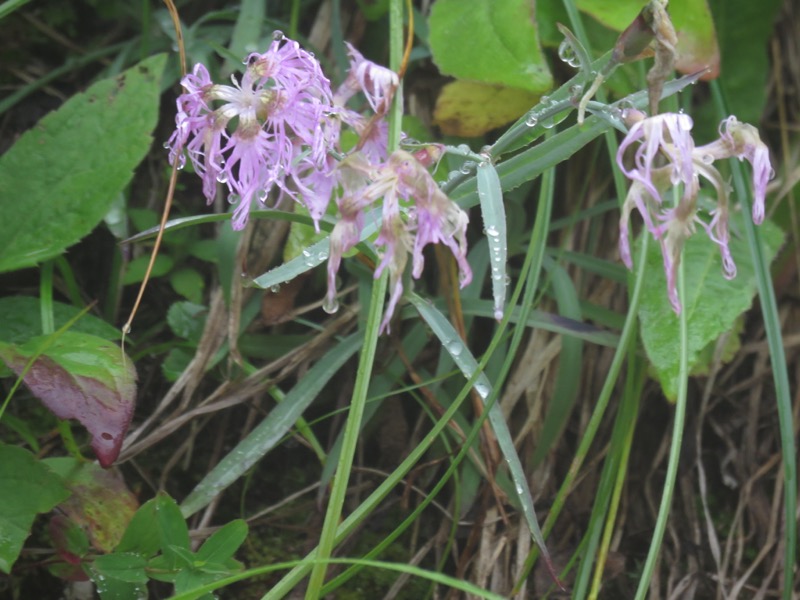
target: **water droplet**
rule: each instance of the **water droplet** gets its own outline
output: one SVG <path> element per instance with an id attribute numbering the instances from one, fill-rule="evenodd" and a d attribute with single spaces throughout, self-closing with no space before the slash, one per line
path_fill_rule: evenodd
<path id="1" fill-rule="evenodd" d="M 540 97 L 540 104 L 546 105 L 550 103 L 550 98 L 548 95 L 544 95 Z"/>
<path id="2" fill-rule="evenodd" d="M 561 60 L 572 67 L 578 67 L 580 63 L 572 44 L 569 40 L 565 39 L 560 44 L 558 50 L 558 55 Z"/>
<path id="3" fill-rule="evenodd" d="M 571 96 L 576 98 L 580 96 L 583 92 L 583 85 L 579 84 L 574 84 L 576 85 L 571 86 L 569 90 Z"/>
<path id="4" fill-rule="evenodd" d="M 307 249 L 305 249 L 302 251 L 302 255 L 307 258 L 311 256 L 311 252 Z"/>
<path id="5" fill-rule="evenodd" d="M 709 165 L 713 163 L 714 161 L 714 157 L 710 154 L 704 154 L 701 158 L 701 160 L 704 164 Z"/>
<path id="6" fill-rule="evenodd" d="M 496 321 L 501 321 L 503 318 L 504 313 L 503 312 L 502 308 L 496 308 L 494 311 L 494 317 Z"/>
<path id="7" fill-rule="evenodd" d="M 530 113 L 526 119 L 525 122 L 526 126 L 531 127 L 535 127 L 538 123 L 538 117 L 535 113 Z"/>
<path id="8" fill-rule="evenodd" d="M 272 34 L 272 39 L 276 41 L 281 41 L 281 40 L 285 39 L 285 37 L 284 33 L 280 30 L 274 30 Z"/>
<path id="9" fill-rule="evenodd" d="M 264 188 L 258 191 L 258 199 L 262 204 L 266 202 L 268 198 L 269 194 L 268 190 Z"/>
<path id="10" fill-rule="evenodd" d="M 480 382 L 476 382 L 474 387 L 476 391 L 482 399 L 486 399 L 490 392 L 490 386 L 486 383 L 482 381 L 478 381 Z"/>
<path id="11" fill-rule="evenodd" d="M 278 293 L 280 289 L 280 285 L 278 284 L 274 284 L 269 288 L 272 293 Z"/>
<path id="12" fill-rule="evenodd" d="M 328 252 L 323 250 L 317 254 L 317 260 L 321 262 L 327 259 L 328 257 Z"/>
<path id="13" fill-rule="evenodd" d="M 227 183 L 228 179 L 227 173 L 225 171 L 221 171 L 216 175 L 216 180 L 220 183 L 224 184 Z"/>
<path id="14" fill-rule="evenodd" d="M 467 155 L 471 154 L 471 150 L 469 146 L 466 144 L 460 144 L 457 148 L 459 151 L 465 155 Z"/>
<path id="15" fill-rule="evenodd" d="M 241 198 L 238 194 L 232 193 L 227 196 L 227 200 L 229 204 L 237 204 L 241 199 Z"/>
<path id="16" fill-rule="evenodd" d="M 496 226 L 492 225 L 486 228 L 486 234 L 491 237 L 498 237 L 499 235 L 499 231 Z"/>
<path id="17" fill-rule="evenodd" d="M 469 174 L 473 169 L 475 167 L 476 163 L 472 161 L 465 161 L 462 165 L 459 172 L 465 175 Z"/>
<path id="18" fill-rule="evenodd" d="M 446 347 L 448 351 L 452 356 L 457 357 L 462 353 L 463 349 L 463 345 L 461 341 L 456 339 L 457 340 L 450 340 L 446 343 Z"/>
<path id="19" fill-rule="evenodd" d="M 334 314 L 338 311 L 339 307 L 338 301 L 334 298 L 332 299 L 326 298 L 323 303 L 322 307 L 325 312 L 329 314 Z"/>

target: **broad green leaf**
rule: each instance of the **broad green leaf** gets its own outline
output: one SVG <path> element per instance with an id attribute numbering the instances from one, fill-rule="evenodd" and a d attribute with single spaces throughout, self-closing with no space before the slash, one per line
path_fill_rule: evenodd
<path id="1" fill-rule="evenodd" d="M 71 492 L 71 496 L 59 505 L 59 511 L 71 521 L 87 533 L 89 540 L 94 548 L 106 553 L 111 552 L 121 540 L 126 529 L 138 506 L 135 496 L 129 491 L 118 472 L 103 469 L 96 464 L 69 458 L 54 458 L 43 461 L 57 473 Z"/>
<path id="2" fill-rule="evenodd" d="M 97 588 L 97 592 L 102 600 L 146 600 L 148 597 L 148 591 L 145 583 L 139 582 L 129 582 L 99 573 L 92 573 L 92 578 Z M 118 570 L 114 571 L 133 577 L 134 569 L 127 571 Z"/>
<path id="3" fill-rule="evenodd" d="M 538 36 L 533 15 L 533 3 L 528 0 L 469 0 L 438 0 L 433 5 L 429 21 L 429 39 L 434 61 L 442 73 L 458 78 L 518 88 L 541 94 L 550 89 L 553 82 L 549 69 L 539 46 Z"/>
<path id="4" fill-rule="evenodd" d="M 108 578 L 130 583 L 147 583 L 148 579 L 145 569 L 147 563 L 146 558 L 139 554 L 130 552 L 126 553 L 114 553 L 97 557 L 93 563 L 92 570 L 97 574 L 93 578 L 95 582 L 102 581 L 102 578 Z"/>
<path id="5" fill-rule="evenodd" d="M 32 358 L 37 357 L 24 377 L 25 384 L 57 417 L 64 419 L 77 419 L 92 435 L 92 446 L 102 467 L 110 466 L 117 458 L 134 409 L 136 387 L 135 382 L 136 376 L 133 364 L 120 348 L 113 343 L 89 334 L 67 331 L 54 338 L 50 336 L 35 337 L 20 346 L 0 342 L 0 359 L 19 376 Z"/>
<path id="6" fill-rule="evenodd" d="M 228 523 L 217 531 L 202 544 L 197 553 L 197 559 L 205 562 L 222 563 L 230 559 L 246 539 L 248 531 L 247 523 L 244 520 L 238 519 Z"/>
<path id="7" fill-rule="evenodd" d="M 723 277 L 718 248 L 707 236 L 697 233 L 687 241 L 683 254 L 685 285 L 685 307 L 688 323 L 688 362 L 690 370 L 698 369 L 700 360 L 709 360 L 709 355 L 702 352 L 707 345 L 718 339 L 721 334 L 733 330 L 737 318 L 750 307 L 755 293 L 755 274 L 750 253 L 745 240 L 738 238 L 731 239 L 730 248 L 739 272 L 734 279 L 728 280 Z M 678 318 L 669 304 L 659 244 L 652 244 L 647 256 L 648 277 L 643 290 L 639 313 L 643 344 L 667 399 L 676 399 L 679 369 L 679 353 Z M 771 262 L 784 240 L 780 229 L 769 221 L 761 226 L 762 239 L 766 242 L 766 255 Z"/>
<path id="8" fill-rule="evenodd" d="M 190 546 L 188 527 L 176 502 L 166 493 L 159 493 L 156 499 L 155 512 L 157 525 L 162 552 L 166 555 L 173 555 L 177 560 L 181 557 L 173 548 L 180 548 L 188 550 Z"/>
<path id="9" fill-rule="evenodd" d="M 159 81 L 167 56 L 159 55 L 147 59 L 116 77 L 98 82 L 82 93 L 77 94 L 23 135 L 0 159 L 0 238 L 4 241 L 0 254 L 0 272 L 32 266 L 43 260 L 56 256 L 88 234 L 103 218 L 120 192 L 131 179 L 133 170 L 149 150 L 152 140 L 151 133 L 157 121 L 160 90 Z"/>
<path id="10" fill-rule="evenodd" d="M 443 133 L 463 137 L 476 137 L 507 124 L 517 119 L 534 105 L 540 95 L 525 90 L 473 81 L 457 80 L 445 85 L 437 98 L 434 113 L 434 123 L 441 128 Z"/>
<path id="11" fill-rule="evenodd" d="M 770 61 L 768 55 L 768 42 L 773 33 L 773 24 L 782 3 L 778 0 L 767 0 L 756 2 L 749 0 L 709 0 L 717 27 L 722 58 L 720 83 L 725 93 L 727 103 L 731 112 L 743 121 L 757 123 L 761 118 L 767 96 L 767 82 L 770 71 Z"/>
<path id="12" fill-rule="evenodd" d="M 158 502 L 158 498 L 153 498 L 141 506 L 132 517 L 119 543 L 114 552 L 131 552 L 142 555 L 146 558 L 154 556 L 160 548 L 160 541 L 157 527 L 155 526 L 156 520 L 156 507 Z"/>
<path id="13" fill-rule="evenodd" d="M 670 0 L 668 10 L 678 37 L 676 69 L 684 73 L 693 73 L 708 66 L 711 72 L 706 78 L 718 77 L 720 56 L 713 19 L 708 4 L 705 0 Z M 591 15 L 599 22 L 616 31 L 622 31 L 635 19 L 642 8 L 647 4 L 647 0 L 576 0 L 579 9 Z"/>
<path id="14" fill-rule="evenodd" d="M 69 492 L 57 475 L 25 449 L 0 443 L 0 486 L 2 490 L 2 501 L 0 501 L 0 571 L 8 574 L 19 555 L 25 540 L 28 536 L 36 515 L 50 510 L 69 496 Z"/>
<path id="15" fill-rule="evenodd" d="M 0 341 L 17 344 L 26 342 L 31 338 L 42 334 L 40 299 L 29 296 L 11 296 L 0 299 L 0 313 L 3 317 L 0 321 Z M 71 326 L 71 331 L 87 333 L 110 340 L 114 340 L 120 337 L 119 329 L 90 314 L 86 314 Z M 53 302 L 54 323 L 55 329 L 59 329 L 78 314 L 81 310 L 76 307 L 58 302 Z"/>

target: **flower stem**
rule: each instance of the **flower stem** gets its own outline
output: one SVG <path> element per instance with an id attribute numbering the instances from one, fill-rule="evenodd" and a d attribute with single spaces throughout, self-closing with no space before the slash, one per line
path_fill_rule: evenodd
<path id="1" fill-rule="evenodd" d="M 305 597 L 308 600 L 320 599 L 329 560 L 335 545 L 336 533 L 340 520 L 358 441 L 358 437 L 364 412 L 379 334 L 389 271 L 385 271 L 373 285 L 368 315 L 365 326 L 364 347 L 360 354 L 354 389 L 344 433 L 342 447 L 316 555 Z M 403 50 L 402 28 L 403 18 L 402 0 L 390 0 L 390 66 L 394 71 L 399 68 Z M 390 152 L 397 148 L 400 137 L 402 110 L 402 83 L 396 91 L 393 104 L 389 114 L 389 130 L 388 147 Z"/>
<path id="2" fill-rule="evenodd" d="M 670 511 L 676 480 L 685 421 L 688 385 L 688 330 L 685 304 L 684 263 L 682 259 L 678 267 L 678 292 L 681 304 L 684 308 L 679 315 L 679 325 L 680 345 L 678 389 L 672 436 L 667 471 L 657 519 L 647 558 L 643 570 L 636 593 L 635 600 L 642 600 L 646 597 L 661 547 Z M 675 203 L 679 201 L 677 197 L 677 188 L 673 188 L 676 196 Z"/>

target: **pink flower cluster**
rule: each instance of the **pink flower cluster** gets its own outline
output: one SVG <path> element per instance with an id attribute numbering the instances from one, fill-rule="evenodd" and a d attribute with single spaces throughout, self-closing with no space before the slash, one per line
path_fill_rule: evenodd
<path id="1" fill-rule="evenodd" d="M 230 203 L 236 204 L 231 225 L 237 230 L 245 227 L 253 202 L 265 204 L 273 188 L 306 206 L 317 227 L 334 197 L 341 216 L 330 237 L 326 310 L 335 311 L 335 279 L 343 254 L 361 239 L 366 211 L 382 200 L 381 232 L 375 242 L 383 251 L 375 276 L 388 269 L 392 291 L 382 328 L 386 329 L 403 290 L 402 277 L 409 251 L 413 256 L 412 276 L 420 277 L 424 264 L 422 250 L 428 243 L 443 243 L 452 249 L 460 267 L 462 286 L 472 279 L 466 256 L 467 215 L 441 191 L 427 170 L 432 149 L 414 155 L 398 150 L 387 156 L 387 126 L 384 119 L 399 83 L 396 73 L 367 60 L 348 43 L 351 65 L 347 78 L 334 94 L 315 57 L 277 31 L 266 53 L 249 55 L 241 81 L 232 78 L 232 85 L 213 84 L 205 66 L 199 64 L 181 81 L 185 91 L 177 100 L 176 129 L 167 144 L 171 163 L 185 164 L 186 154 L 203 182 L 203 192 L 209 203 L 215 199 L 219 183 L 226 186 Z M 343 125 L 352 128 L 361 140 L 353 151 L 341 158 L 340 135 Z M 346 107 L 347 102 L 361 91 L 374 114 L 370 118 Z"/>
<path id="2" fill-rule="evenodd" d="M 631 127 L 617 152 L 617 162 L 621 170 L 632 182 L 620 217 L 620 256 L 628 268 L 632 267 L 628 231 L 630 214 L 634 208 L 638 209 L 649 232 L 660 242 L 667 282 L 669 301 L 677 314 L 681 309 L 676 286 L 677 271 L 684 243 L 694 232 L 696 223 L 704 228 L 710 239 L 718 245 L 722 258 L 723 274 L 730 279 L 736 276 L 736 267 L 729 248 L 728 214 L 729 208 L 729 186 L 713 164 L 716 160 L 735 157 L 748 160 L 753 168 L 753 184 L 754 192 L 753 219 L 756 224 L 763 222 L 766 187 L 772 175 L 768 150 L 753 126 L 739 122 L 733 115 L 720 124 L 720 138 L 707 145 L 696 147 L 691 132 L 693 121 L 687 114 L 665 113 L 648 118 L 636 110 L 627 110 L 623 116 Z M 708 222 L 698 216 L 697 200 L 701 176 L 709 181 L 717 192 L 717 202 Z M 677 186 L 683 187 L 680 200 L 674 205 L 664 199 L 665 194 Z M 623 159 L 626 150 L 636 144 L 633 168 L 627 168 Z"/>

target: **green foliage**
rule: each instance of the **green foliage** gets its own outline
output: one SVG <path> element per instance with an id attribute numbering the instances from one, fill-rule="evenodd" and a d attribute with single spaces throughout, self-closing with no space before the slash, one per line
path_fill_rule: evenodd
<path id="1" fill-rule="evenodd" d="M 150 134 L 156 122 L 160 75 L 167 57 L 160 55 L 149 58 L 116 77 L 98 82 L 82 93 L 75 96 L 21 137 L 10 150 L 0 157 L 0 196 L 8 200 L 0 204 L 0 239 L 4 239 L 4 248 L 0 253 L 0 272 L 28 267 L 58 255 L 90 232 L 102 219 L 116 196 L 131 179 L 132 173 L 150 147 L 152 139 Z"/>
<path id="2" fill-rule="evenodd" d="M 122 594 L 143 593 L 145 583 L 150 579 L 173 583 L 176 593 L 180 594 L 225 577 L 240 570 L 243 566 L 232 557 L 247 537 L 248 525 L 242 520 L 231 521 L 219 529 L 206 540 L 196 552 L 191 552 L 188 528 L 179 508 L 172 498 L 162 493 L 140 507 L 131 520 L 115 552 L 96 558 L 87 568 L 103 600 L 125 598 Z"/>
<path id="3" fill-rule="evenodd" d="M 552 77 L 539 45 L 530 2 L 526 0 L 513 0 L 497 3 L 487 0 L 477 0 L 467 3 L 457 0 L 440 0 L 433 5 L 429 23 L 431 48 L 434 60 L 441 72 L 458 78 L 497 84 L 542 93 L 552 86 Z"/>
<path id="4" fill-rule="evenodd" d="M 25 540 L 28 536 L 36 514 L 48 511 L 69 496 L 70 492 L 48 467 L 40 462 L 29 452 L 21 448 L 0 443 L 0 481 L 3 487 L 3 498 L 0 504 L 0 547 L 0 571 L 8 574 L 19 555 Z"/>
<path id="5" fill-rule="evenodd" d="M 699 370 L 707 367 L 712 357 L 702 351 L 724 333 L 732 331 L 737 318 L 750 307 L 756 290 L 755 269 L 745 240 L 738 238 L 731 239 L 730 246 L 738 271 L 736 278 L 730 280 L 723 278 L 718 248 L 707 236 L 695 235 L 688 240 L 683 252 L 686 288 L 686 304 L 682 309 L 687 312 L 688 328 L 688 352 L 689 368 Z M 647 256 L 647 279 L 639 312 L 641 323 L 642 342 L 666 396 L 675 401 L 679 379 L 679 356 L 678 319 L 668 301 L 660 249 L 657 244 L 651 244 Z M 783 241 L 783 232 L 771 222 L 765 222 L 761 227 L 767 259 L 772 261 Z"/>

